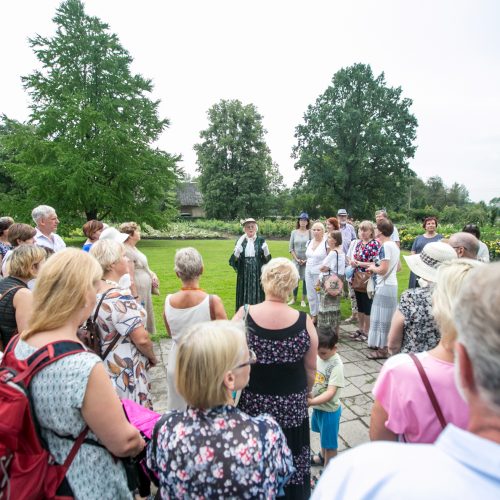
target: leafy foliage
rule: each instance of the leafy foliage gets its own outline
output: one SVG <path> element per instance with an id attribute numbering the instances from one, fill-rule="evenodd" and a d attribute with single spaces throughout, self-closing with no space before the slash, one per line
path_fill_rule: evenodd
<path id="1" fill-rule="evenodd" d="M 4 118 L 4 124 L 10 133 L 3 135 L 2 145 L 10 159 L 5 167 L 13 178 L 24 190 L 32 205 L 41 202 L 54 205 L 60 212 L 77 215 L 85 214 L 88 219 L 112 216 L 119 218 L 139 217 L 144 220 L 157 220 L 160 212 L 169 208 L 169 192 L 173 187 L 176 176 L 176 158 L 150 146 L 167 126 L 169 121 L 158 117 L 158 102 L 148 97 L 152 89 L 151 81 L 130 72 L 131 56 L 120 44 L 116 35 L 109 32 L 109 27 L 97 18 L 86 15 L 81 0 L 67 0 L 60 5 L 54 18 L 57 29 L 52 39 L 38 35 L 29 41 L 43 68 L 22 79 L 32 99 L 30 123 L 24 124 Z"/>
<path id="2" fill-rule="evenodd" d="M 279 192 L 282 185 L 282 179 L 276 164 L 272 162 L 270 151 L 264 139 L 266 132 L 262 124 L 262 117 L 253 104 L 243 105 L 239 100 L 222 100 L 208 110 L 209 125 L 207 129 L 201 132 L 200 136 L 203 141 L 193 147 L 197 153 L 198 172 L 200 172 L 199 183 L 204 199 L 205 209 L 208 217 L 223 219 L 233 219 L 239 217 L 256 217 L 265 213 L 269 206 L 269 194 Z"/>
<path id="3" fill-rule="evenodd" d="M 310 192 L 315 194 L 315 198 L 323 213 L 330 212 L 335 208 L 344 207 L 358 218 L 371 215 L 375 208 L 386 205 L 396 196 L 404 194 L 406 181 L 415 175 L 408 165 L 408 159 L 414 156 L 417 121 L 410 111 L 411 99 L 401 97 L 402 89 L 387 87 L 383 73 L 375 78 L 369 65 L 356 64 L 338 71 L 333 77 L 332 83 L 313 105 L 309 106 L 304 116 L 304 123 L 296 127 L 297 144 L 294 149 L 294 156 L 297 160 L 296 169 L 304 169 L 299 183 Z"/>

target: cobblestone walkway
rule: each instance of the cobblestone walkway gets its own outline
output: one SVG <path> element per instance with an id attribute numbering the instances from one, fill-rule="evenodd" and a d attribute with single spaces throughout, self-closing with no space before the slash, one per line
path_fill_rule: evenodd
<path id="1" fill-rule="evenodd" d="M 373 397 L 371 393 L 372 388 L 383 361 L 372 360 L 366 359 L 366 354 L 371 351 L 366 348 L 366 344 L 354 341 L 348 337 L 348 333 L 356 330 L 356 326 L 342 324 L 340 330 L 340 345 L 338 351 L 344 363 L 344 368 L 347 386 L 343 389 L 341 399 L 343 405 L 339 436 L 339 452 L 369 441 L 368 435 L 369 421 Z M 163 413 L 167 408 L 166 365 L 172 340 L 168 339 L 163 339 L 155 344 L 155 352 L 160 362 L 157 366 L 150 370 L 154 407 L 156 411 Z M 311 433 L 311 447 L 315 451 L 320 450 L 319 439 L 319 434 Z"/>

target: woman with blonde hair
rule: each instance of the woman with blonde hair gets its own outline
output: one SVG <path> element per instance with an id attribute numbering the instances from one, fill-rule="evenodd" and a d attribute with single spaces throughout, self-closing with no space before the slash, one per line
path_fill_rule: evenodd
<path id="1" fill-rule="evenodd" d="M 248 383 L 251 365 L 256 361 L 254 353 L 248 349 L 242 322 L 215 321 L 199 323 L 190 327 L 179 342 L 176 367 L 176 383 L 179 394 L 189 403 L 185 411 L 168 411 L 157 425 L 148 449 L 148 466 L 158 475 L 160 496 L 165 498 L 276 498 L 293 471 L 291 454 L 281 429 L 272 417 L 265 415 L 251 417 L 233 406 L 232 392 L 241 389 Z"/>
<path id="2" fill-rule="evenodd" d="M 483 264 L 478 261 L 463 258 L 443 262 L 437 270 L 437 281 L 433 294 L 433 314 L 441 335 L 441 340 L 434 349 L 414 354 L 398 354 L 392 357 L 384 364 L 373 390 L 375 400 L 372 410 L 370 426 L 370 439 L 375 440 L 402 440 L 415 443 L 433 443 L 448 422 L 465 430 L 468 422 L 468 408 L 458 391 L 455 384 L 454 349 L 456 333 L 453 317 L 453 305 L 462 287 L 463 281 L 472 269 Z M 430 393 L 423 381 L 427 379 L 437 403 L 432 402 Z"/>
<path id="3" fill-rule="evenodd" d="M 141 231 L 139 225 L 134 222 L 127 222 L 120 225 L 119 230 L 121 233 L 125 233 L 130 236 L 125 241 L 126 255 L 130 264 L 129 263 L 131 277 L 137 291 L 138 300 L 145 309 L 147 313 L 147 321 L 146 328 L 149 333 L 154 334 L 156 330 L 153 306 L 152 297 L 152 290 L 155 289 L 155 293 L 159 295 L 159 281 L 157 275 L 149 268 L 147 256 L 136 247 L 141 238 Z"/>
<path id="4" fill-rule="evenodd" d="M 34 376 L 30 385 L 30 392 L 42 435 L 55 461 L 62 464 L 66 459 L 76 439 L 87 425 L 90 429 L 87 438 L 79 449 L 66 475 L 70 487 L 75 498 L 131 498 L 123 465 L 115 457 L 135 456 L 146 446 L 138 431 L 127 421 L 120 402 L 99 357 L 93 353 L 84 350 L 53 362 Z M 24 360 L 40 349 L 56 341 L 69 341 L 78 342 L 77 329 L 90 314 L 95 304 L 96 288 L 102 274 L 101 268 L 94 258 L 78 249 L 65 249 L 50 258 L 39 273 L 33 296 L 33 313 L 28 329 L 24 330 L 14 350 L 15 358 Z M 107 471 L 103 481 L 102 471 Z"/>
<path id="5" fill-rule="evenodd" d="M 33 245 L 24 245 L 16 248 L 11 254 L 9 258 L 9 276 L 0 281 L 0 328 L 1 340 L 0 351 L 3 351 L 7 344 L 17 331 L 23 331 L 28 327 L 28 323 L 32 310 L 32 293 L 28 287 L 28 282 L 35 279 L 42 265 L 46 258 L 46 253 L 44 249 Z"/>
<path id="6" fill-rule="evenodd" d="M 306 247 L 306 266 L 305 275 L 307 294 L 309 304 L 309 308 L 313 323 L 316 324 L 319 308 L 319 287 L 316 286 L 319 278 L 321 264 L 329 252 L 328 246 L 325 237 L 325 226 L 320 222 L 315 222 L 311 229 L 313 237 L 308 243 Z"/>
<path id="7" fill-rule="evenodd" d="M 217 319 L 227 319 L 222 299 L 215 295 L 210 295 L 199 287 L 201 276 L 203 272 L 203 258 L 195 248 L 189 247 L 176 250 L 174 270 L 182 285 L 178 292 L 166 296 L 164 310 L 164 320 L 167 331 L 173 339 L 173 343 L 168 355 L 167 370 L 167 393 L 168 397 L 167 410 L 185 410 L 186 402 L 179 394 L 176 388 L 175 379 L 177 346 L 187 328 L 196 323 Z"/>
<path id="8" fill-rule="evenodd" d="M 119 285 L 120 278 L 128 271 L 128 262 L 123 244 L 113 240 L 99 240 L 92 246 L 90 253 L 98 262 L 101 266 L 103 275 L 97 286 L 97 307 L 93 309 L 92 317 L 97 313 L 97 325 L 99 331 L 105 366 L 120 398 L 130 399 L 152 410 L 152 403 L 150 391 L 149 368 L 157 363 L 152 342 L 145 328 L 147 314 L 144 309 L 129 292 L 121 289 Z"/>
<path id="9" fill-rule="evenodd" d="M 248 327 L 247 331 L 249 348 L 256 353 L 257 362 L 252 369 L 248 386 L 242 391 L 238 406 L 248 414 L 255 416 L 267 413 L 273 416 L 281 426 L 293 455 L 296 471 L 285 490 L 285 496 L 289 498 L 310 498 L 310 442 L 307 397 L 313 386 L 315 374 L 318 339 L 312 320 L 305 312 L 295 310 L 286 304 L 298 282 L 298 273 L 292 262 L 285 258 L 275 258 L 262 268 L 262 284 L 266 299 L 260 304 L 242 307 L 233 319 L 240 320 L 245 317 Z"/>
<path id="10" fill-rule="evenodd" d="M 360 223 L 358 229 L 359 239 L 349 251 L 347 261 L 350 266 L 354 269 L 353 279 L 351 281 L 351 286 L 354 292 L 358 312 L 357 316 L 358 324 L 358 329 L 349 336 L 358 341 L 366 341 L 368 337 L 372 304 L 372 299 L 368 297 L 366 289 L 366 282 L 370 275 L 367 269 L 370 265 L 378 256 L 380 249 L 380 244 L 375 238 L 375 226 L 371 221 L 365 220 Z M 364 286 L 360 288 L 358 283 L 364 283 Z M 354 281 L 357 272 L 358 276 Z"/>

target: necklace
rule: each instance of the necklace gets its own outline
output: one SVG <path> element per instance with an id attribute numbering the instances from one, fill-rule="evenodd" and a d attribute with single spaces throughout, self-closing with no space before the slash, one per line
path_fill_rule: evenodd
<path id="1" fill-rule="evenodd" d="M 183 291 L 187 291 L 191 290 L 196 291 L 203 291 L 203 289 L 199 287 L 181 287 L 182 292 Z"/>
<path id="2" fill-rule="evenodd" d="M 102 281 L 109 285 L 117 287 L 119 287 L 119 284 L 117 282 L 110 280 L 106 279 L 102 279 Z"/>
<path id="3" fill-rule="evenodd" d="M 284 304 L 284 301 L 279 299 L 265 299 L 266 302 L 274 302 Z"/>

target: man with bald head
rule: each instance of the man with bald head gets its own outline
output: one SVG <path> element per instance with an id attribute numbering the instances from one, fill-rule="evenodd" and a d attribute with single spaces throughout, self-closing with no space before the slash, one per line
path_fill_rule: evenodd
<path id="1" fill-rule="evenodd" d="M 459 258 L 464 258 L 477 259 L 477 255 L 479 250 L 479 242 L 477 238 L 473 235 L 469 233 L 463 232 L 459 232 L 452 235 L 449 239 L 448 243 L 454 248 L 456 253 Z"/>

